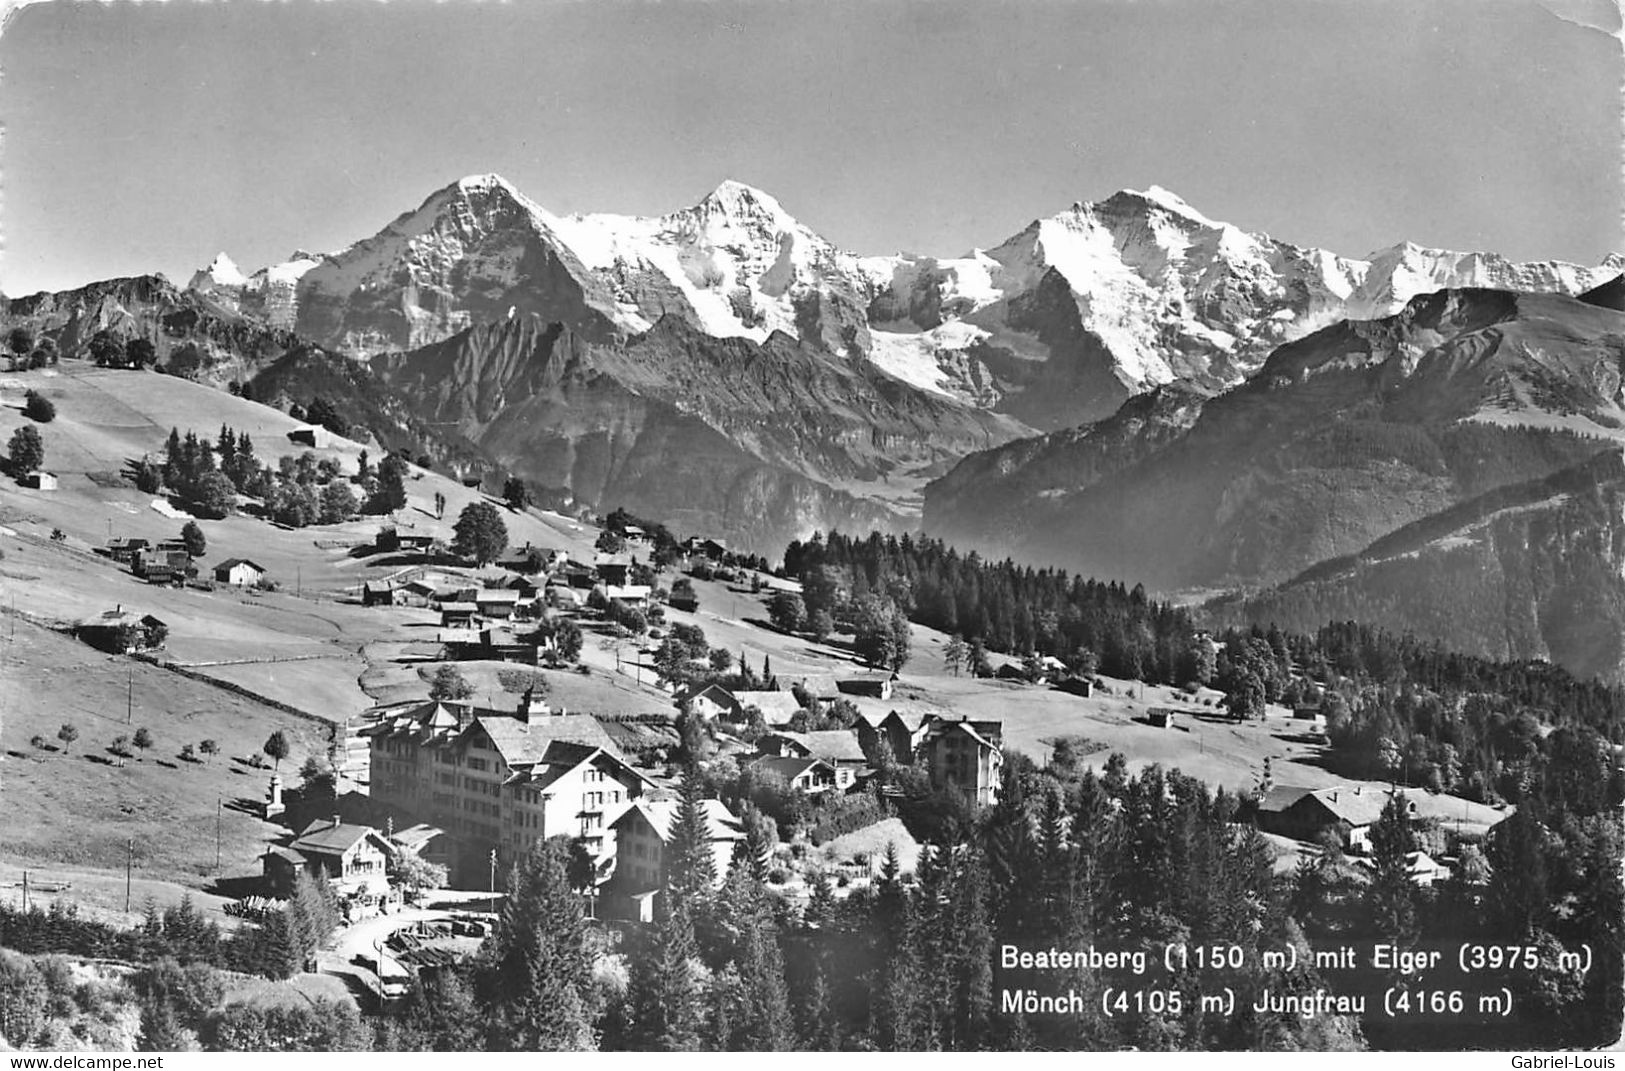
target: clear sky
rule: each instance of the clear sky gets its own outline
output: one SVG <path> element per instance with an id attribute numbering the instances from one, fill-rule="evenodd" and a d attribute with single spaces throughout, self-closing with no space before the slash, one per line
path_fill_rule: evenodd
<path id="1" fill-rule="evenodd" d="M 914 251 L 947 256 L 998 243 L 1036 217 L 1128 187 L 1167 186 L 1211 217 L 1354 256 L 1406 239 L 1428 245 L 1593 263 L 1622 240 L 1620 13 L 1614 0 L 1252 0 L 599 0 L 259 2 L 79 3 L 58 0 L 13 11 L 0 38 L 0 289 L 11 295 L 157 270 L 180 282 L 223 249 L 249 271 L 301 249 L 330 250 L 363 238 L 459 175 L 495 170 L 552 210 L 655 214 L 692 203 L 729 176 L 765 188 L 815 231 L 860 254 Z"/>

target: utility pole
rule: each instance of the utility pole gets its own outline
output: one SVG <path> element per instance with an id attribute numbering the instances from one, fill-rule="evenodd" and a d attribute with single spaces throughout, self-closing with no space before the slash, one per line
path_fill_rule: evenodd
<path id="1" fill-rule="evenodd" d="M 221 869 L 222 855 L 222 849 L 221 844 L 223 797 L 217 796 L 216 848 L 216 873 Z"/>
<path id="2" fill-rule="evenodd" d="M 28 911 L 29 901 L 29 873 L 26 869 L 23 871 L 22 892 L 22 909 L 25 914 Z"/>
<path id="3" fill-rule="evenodd" d="M 125 913 L 129 913 L 131 906 L 131 878 L 133 866 L 133 837 L 127 843 L 126 886 L 126 894 Z"/>
<path id="4" fill-rule="evenodd" d="M 131 724 L 133 719 L 133 667 L 128 670 L 127 683 L 127 710 L 126 725 Z"/>

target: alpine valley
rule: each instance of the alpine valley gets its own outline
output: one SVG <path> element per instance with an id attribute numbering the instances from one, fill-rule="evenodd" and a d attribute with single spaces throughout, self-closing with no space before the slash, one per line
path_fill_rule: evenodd
<path id="1" fill-rule="evenodd" d="M 4 322 L 54 339 L 64 357 L 87 355 L 98 332 L 152 342 L 158 365 L 285 409 L 321 396 L 382 447 L 404 447 L 461 477 L 522 475 L 555 502 L 626 510 L 771 555 L 816 529 L 926 531 L 968 550 L 1226 597 L 1211 607 L 1218 619 L 1313 623 L 1339 614 L 1436 635 L 1469 653 L 1548 658 L 1617 680 L 1625 670 L 1625 497 L 1618 456 L 1625 433 L 1625 313 L 1619 310 L 1619 254 L 1592 268 L 1398 245 L 1357 260 L 1216 222 L 1159 186 L 1072 205 L 991 246 L 950 257 L 861 255 L 836 248 L 759 189 L 727 181 L 693 205 L 658 217 L 553 214 L 494 174 L 455 181 L 355 245 L 243 272 L 223 253 L 181 288 L 155 275 L 0 302 Z"/>

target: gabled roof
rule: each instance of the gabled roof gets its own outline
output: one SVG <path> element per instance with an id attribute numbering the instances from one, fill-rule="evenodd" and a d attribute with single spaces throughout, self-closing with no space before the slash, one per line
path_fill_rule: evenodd
<path id="1" fill-rule="evenodd" d="M 822 767 L 833 776 L 834 772 L 833 766 L 821 758 L 811 757 L 787 757 L 765 756 L 752 761 L 749 766 L 779 775 L 787 781 L 792 781 L 814 767 Z"/>
<path id="2" fill-rule="evenodd" d="M 439 608 L 442 613 L 462 613 L 473 614 L 478 612 L 478 607 L 476 602 L 449 601 L 441 603 Z"/>
<path id="3" fill-rule="evenodd" d="M 520 593 L 516 588 L 502 588 L 500 589 L 484 589 L 479 591 L 476 596 L 476 603 L 504 603 L 515 604 L 519 601 Z"/>
<path id="4" fill-rule="evenodd" d="M 789 741 L 803 754 L 833 763 L 847 761 L 862 762 L 866 760 L 855 733 L 850 730 L 823 730 L 797 733 L 785 730 L 778 730 L 764 735 L 762 739 L 777 738 Z"/>
<path id="5" fill-rule="evenodd" d="M 388 851 L 393 851 L 393 847 L 375 830 L 368 826 L 341 823 L 335 824 L 332 820 L 318 819 L 310 823 L 301 834 L 289 846 L 293 851 L 306 854 L 341 855 L 369 836 L 375 839 Z"/>
<path id="6" fill-rule="evenodd" d="M 534 765 L 516 772 L 506 780 L 504 784 L 519 784 L 543 790 L 576 770 L 588 765 L 607 764 L 619 771 L 630 774 L 646 784 L 653 784 L 648 778 L 617 755 L 603 748 L 570 741 L 555 740 L 549 743 L 540 759 Z"/>
<path id="7" fill-rule="evenodd" d="M 636 814 L 643 818 L 662 842 L 669 842 L 681 802 L 673 799 L 651 801 L 637 800 L 610 824 L 615 828 L 620 828 Z M 711 840 L 742 840 L 746 836 L 739 820 L 720 800 L 706 799 L 702 803 Z"/>
<path id="8" fill-rule="evenodd" d="M 952 732 L 965 733 L 981 746 L 994 750 L 1000 750 L 1002 742 L 1002 722 L 995 720 L 981 720 L 973 721 L 963 717 L 955 718 L 932 716 L 926 722 L 923 743 L 942 737 Z"/>
<path id="9" fill-rule="evenodd" d="M 557 742 L 587 745 L 601 750 L 624 764 L 625 759 L 609 735 L 595 717 L 581 714 L 536 716 L 526 723 L 513 716 L 487 715 L 482 714 L 474 719 L 464 735 L 472 735 L 476 728 L 483 730 L 509 767 L 534 764 L 545 760 L 550 746 Z"/>
<path id="10" fill-rule="evenodd" d="M 1296 806 L 1307 797 L 1332 817 L 1356 827 L 1373 824 L 1379 819 L 1388 799 L 1388 792 L 1370 786 L 1348 783 L 1319 789 L 1290 786 L 1278 786 L 1269 790 L 1259 804 L 1259 812 L 1281 812 Z"/>
<path id="11" fill-rule="evenodd" d="M 1258 811 L 1274 813 L 1287 810 L 1304 797 L 1311 794 L 1313 790 L 1299 786 L 1274 786 L 1266 792 L 1258 804 Z"/>
<path id="12" fill-rule="evenodd" d="M 720 705 L 726 706 L 731 705 L 734 697 L 728 690 L 713 682 L 708 682 L 701 685 L 692 685 L 681 692 L 678 698 L 683 701 L 691 701 L 703 696 Z"/>
<path id="13" fill-rule="evenodd" d="M 794 714 L 800 709 L 800 705 L 791 693 L 780 691 L 767 691 L 739 690 L 731 693 L 740 710 L 753 706 L 760 710 L 765 721 L 771 725 L 781 725 L 787 723 Z"/>
<path id="14" fill-rule="evenodd" d="M 631 584 L 627 585 L 605 585 L 605 597 L 611 600 L 624 599 L 646 599 L 650 596 L 652 588 L 648 585 L 638 584 Z"/>
<path id="15" fill-rule="evenodd" d="M 266 572 L 265 568 L 252 560 L 237 558 L 232 558 L 221 562 L 216 567 L 217 570 L 224 570 L 233 568 L 239 565 L 246 565 L 260 572 Z"/>
<path id="16" fill-rule="evenodd" d="M 109 610 L 80 620 L 77 624 L 77 628 L 115 628 L 128 625 L 134 627 L 165 624 L 162 620 L 150 614 L 141 615 L 131 611 Z"/>

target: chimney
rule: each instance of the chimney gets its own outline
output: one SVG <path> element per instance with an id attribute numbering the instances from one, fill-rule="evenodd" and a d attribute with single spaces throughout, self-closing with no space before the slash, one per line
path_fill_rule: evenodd
<path id="1" fill-rule="evenodd" d="M 1357 785 L 1355 789 L 1355 793 L 1358 797 L 1361 793 L 1363 786 Z"/>
<path id="2" fill-rule="evenodd" d="M 338 828 L 341 824 L 341 820 L 339 815 L 335 813 L 332 816 L 332 828 Z"/>

